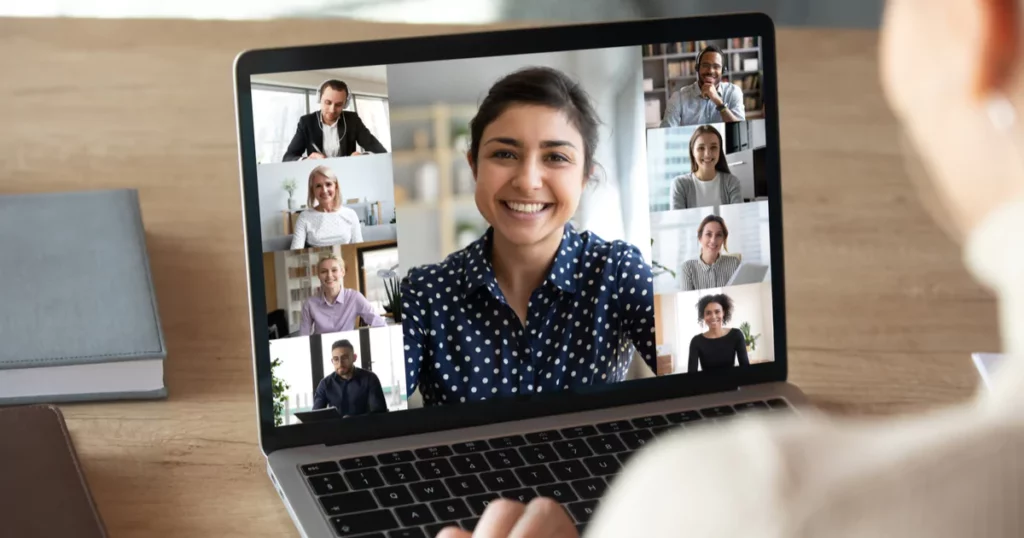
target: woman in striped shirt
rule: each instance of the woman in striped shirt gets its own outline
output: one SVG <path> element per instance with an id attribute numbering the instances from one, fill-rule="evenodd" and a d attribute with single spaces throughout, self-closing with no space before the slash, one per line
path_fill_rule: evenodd
<path id="1" fill-rule="evenodd" d="M 700 257 L 683 262 L 682 270 L 683 290 L 687 291 L 720 287 L 725 286 L 740 265 L 739 257 L 722 255 L 722 250 L 727 250 L 728 229 L 723 218 L 716 215 L 709 215 L 703 219 L 698 228 L 697 236 L 701 246 Z"/>

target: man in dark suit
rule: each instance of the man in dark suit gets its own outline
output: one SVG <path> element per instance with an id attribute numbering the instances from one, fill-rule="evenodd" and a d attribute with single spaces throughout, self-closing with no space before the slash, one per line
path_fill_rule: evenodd
<path id="1" fill-rule="evenodd" d="M 386 149 L 373 135 L 355 112 L 343 111 L 350 96 L 347 85 L 339 80 L 328 80 L 322 84 L 318 92 L 320 110 L 301 117 L 295 133 L 282 159 L 287 162 L 305 158 L 312 159 L 358 155 L 356 146 L 357 142 L 365 151 L 372 153 L 386 153 Z"/>
<path id="2" fill-rule="evenodd" d="M 342 416 L 352 416 L 373 413 L 387 412 L 388 408 L 379 378 L 372 372 L 353 366 L 357 357 L 354 352 L 354 348 L 348 340 L 338 340 L 332 346 L 332 362 L 334 372 L 325 377 L 318 385 L 314 393 L 313 410 L 334 407 Z"/>

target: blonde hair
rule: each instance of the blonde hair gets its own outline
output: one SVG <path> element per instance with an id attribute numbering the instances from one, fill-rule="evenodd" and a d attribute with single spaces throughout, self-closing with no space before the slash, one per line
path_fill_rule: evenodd
<path id="1" fill-rule="evenodd" d="M 311 209 L 315 207 L 316 198 L 314 192 L 314 182 L 317 176 L 321 176 L 334 183 L 335 187 L 335 195 L 333 207 L 328 208 L 332 211 L 338 209 L 341 205 L 341 192 L 339 183 L 337 177 L 331 169 L 323 164 L 314 168 L 310 173 L 308 182 L 307 197 L 307 207 Z"/>
<path id="2" fill-rule="evenodd" d="M 317 270 L 317 273 L 319 273 L 322 264 L 326 261 L 333 261 L 337 262 L 343 273 L 345 272 L 345 264 L 335 255 L 332 254 L 321 257 L 316 266 Z"/>

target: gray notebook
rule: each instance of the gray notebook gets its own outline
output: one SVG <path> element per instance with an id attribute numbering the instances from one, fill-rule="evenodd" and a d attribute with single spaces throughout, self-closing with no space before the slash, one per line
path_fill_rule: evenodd
<path id="1" fill-rule="evenodd" d="M 0 404 L 141 398 L 159 398 L 167 395 L 163 380 L 163 363 L 166 353 L 150 272 L 138 196 L 134 189 L 0 196 Z"/>

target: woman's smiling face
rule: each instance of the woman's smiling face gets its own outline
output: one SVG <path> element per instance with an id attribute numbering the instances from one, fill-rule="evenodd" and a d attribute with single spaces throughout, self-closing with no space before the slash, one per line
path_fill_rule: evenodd
<path id="1" fill-rule="evenodd" d="M 529 246 L 563 233 L 564 226 L 576 212 L 588 172 L 584 170 L 584 144 L 581 134 L 564 113 L 557 109 L 540 105 L 512 104 L 484 129 L 475 165 L 471 154 L 469 158 L 476 178 L 475 200 L 480 212 L 502 238 L 515 246 Z"/>

